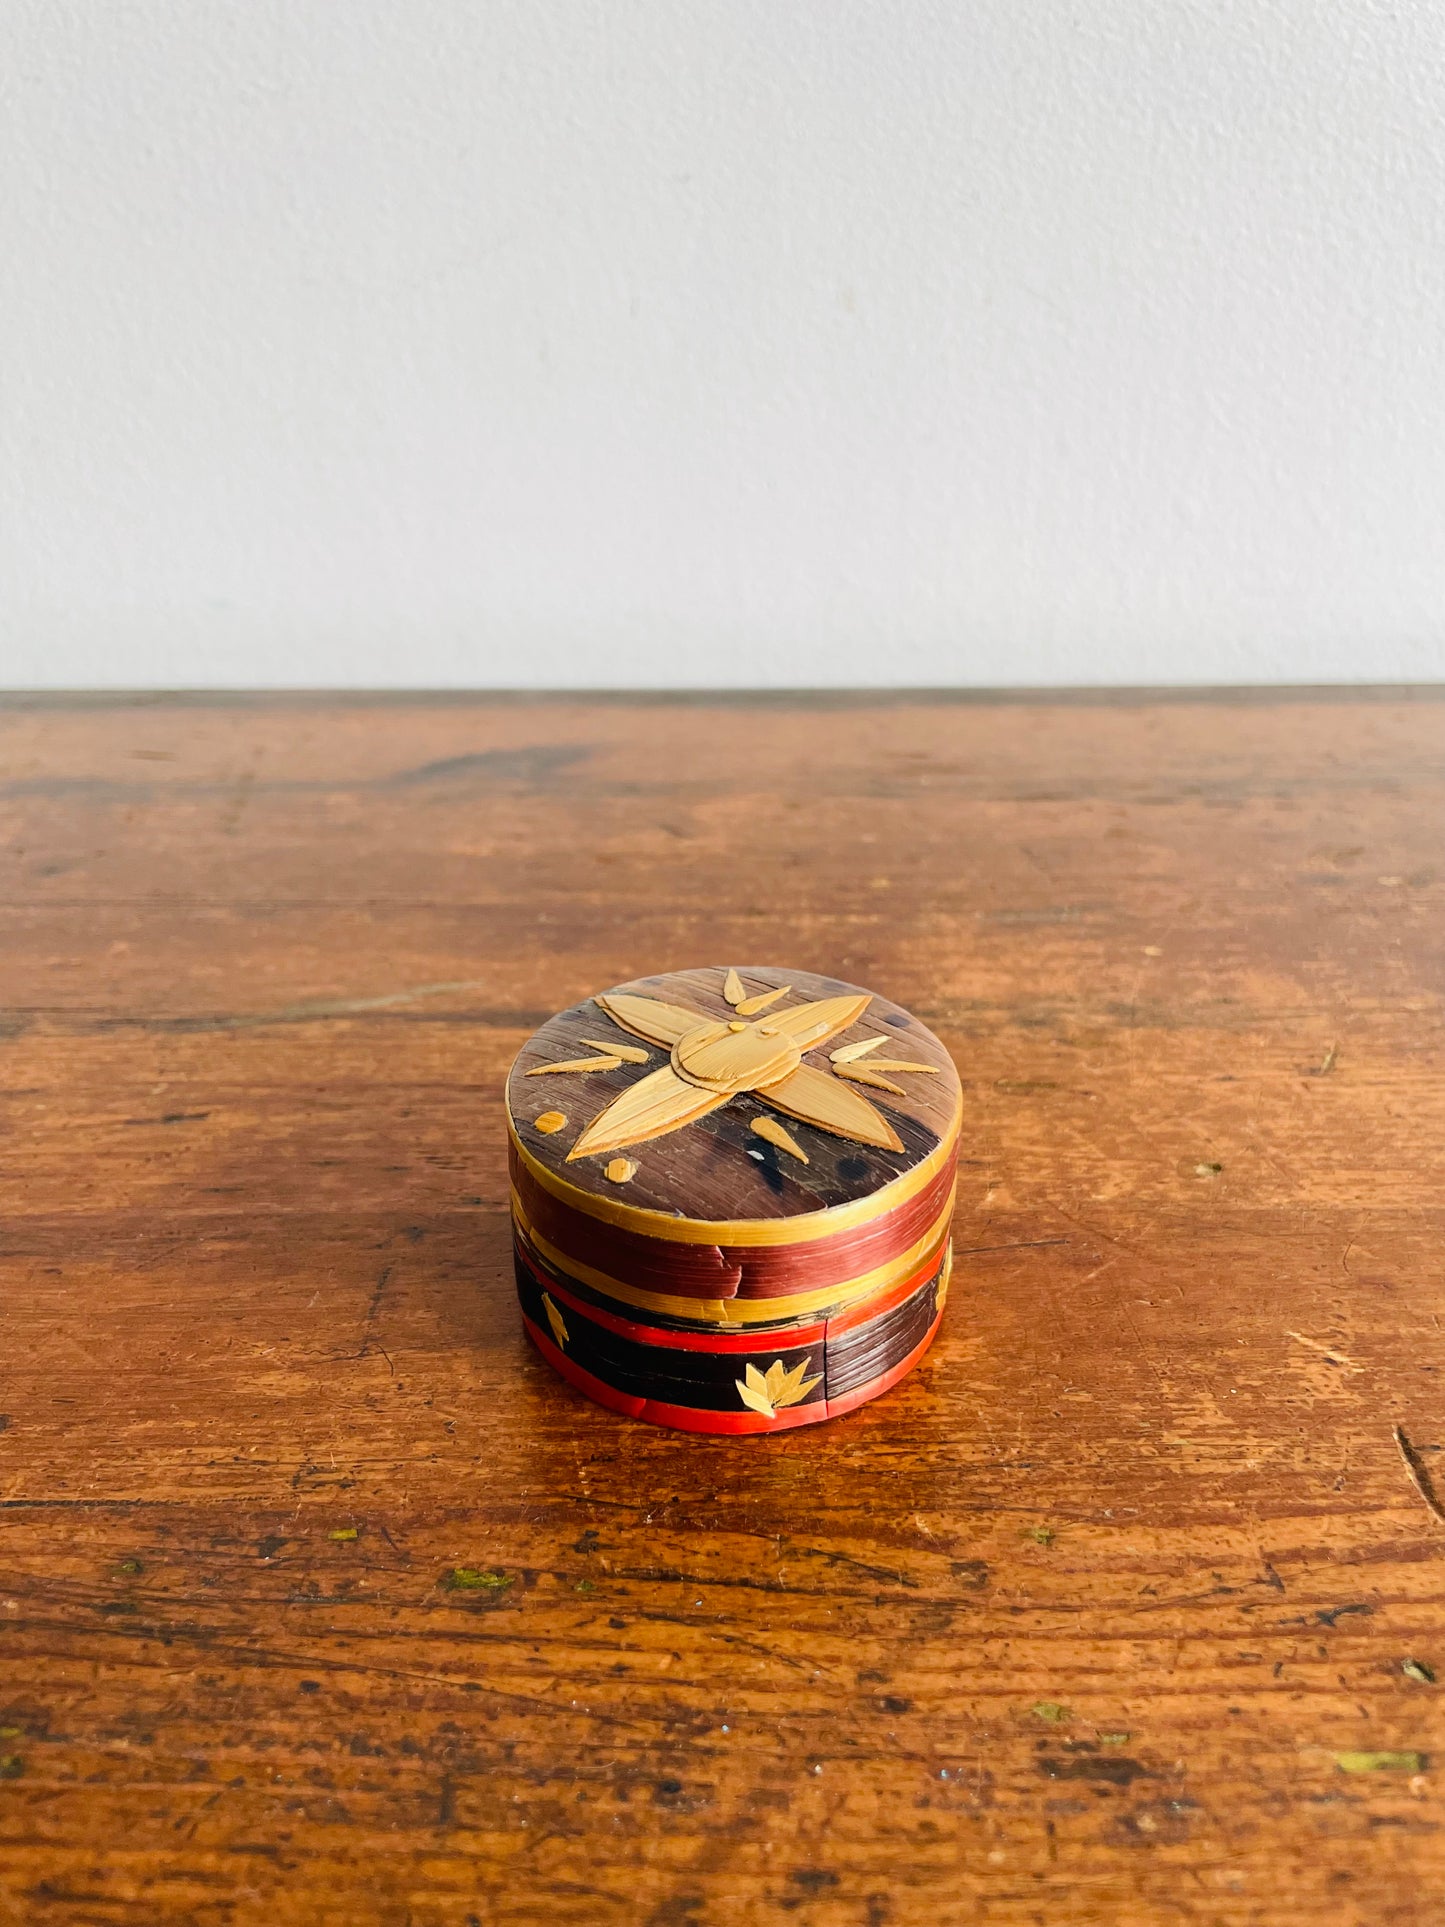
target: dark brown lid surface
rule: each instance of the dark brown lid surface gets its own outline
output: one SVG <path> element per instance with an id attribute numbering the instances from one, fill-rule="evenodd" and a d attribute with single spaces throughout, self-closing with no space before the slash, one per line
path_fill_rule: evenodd
<path id="1" fill-rule="evenodd" d="M 573 1195 L 578 1207 L 623 1223 L 642 1213 L 710 1223 L 784 1220 L 859 1203 L 888 1188 L 878 1207 L 887 1208 L 912 1174 L 921 1180 L 951 1154 L 960 1114 L 960 1085 L 954 1065 L 937 1037 L 896 1003 L 835 979 L 776 968 L 719 966 L 633 980 L 556 1015 L 526 1043 L 510 1072 L 507 1095 L 513 1137 L 529 1168 L 561 1196 Z"/>

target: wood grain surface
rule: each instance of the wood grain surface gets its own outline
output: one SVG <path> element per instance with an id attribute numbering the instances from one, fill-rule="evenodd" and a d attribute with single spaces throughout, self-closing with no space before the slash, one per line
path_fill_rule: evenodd
<path id="1" fill-rule="evenodd" d="M 0 713 L 0 1080 L 0 1425 L 0 1919 L 30 1927 L 721 1927 L 1208 1923 L 1210 1927 L 1425 1927 L 1445 1915 L 1445 1534 L 1406 1469 L 1392 1427 L 1445 1487 L 1441 1017 L 1445 703 L 1433 695 L 1190 700 L 13 700 Z M 512 1053 L 553 1010 L 640 973 L 765 956 L 876 987 L 934 1028 L 958 1061 L 966 1103 L 954 1287 L 939 1342 L 899 1390 L 838 1423 L 738 1442 L 675 1435 L 610 1416 L 563 1386 L 525 1344 L 511 1288 L 501 1087 Z"/>

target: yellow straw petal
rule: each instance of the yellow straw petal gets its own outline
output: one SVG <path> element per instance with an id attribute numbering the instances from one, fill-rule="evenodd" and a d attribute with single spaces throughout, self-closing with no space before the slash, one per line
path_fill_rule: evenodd
<path id="1" fill-rule="evenodd" d="M 786 1077 L 754 1094 L 775 1108 L 833 1134 L 896 1152 L 905 1148 L 893 1128 L 871 1102 L 832 1075 L 804 1064 Z"/>
<path id="2" fill-rule="evenodd" d="M 786 1129 L 775 1118 L 761 1117 L 751 1121 L 751 1130 L 770 1143 L 807 1165 L 810 1159 Z"/>
<path id="3" fill-rule="evenodd" d="M 834 1065 L 854 1061 L 881 1047 L 887 1041 L 881 1035 L 851 1042 L 830 1053 L 830 1060 Z"/>
<path id="4" fill-rule="evenodd" d="M 535 1067 L 526 1073 L 528 1077 L 556 1073 L 581 1073 L 618 1069 L 623 1061 L 621 1055 L 608 1055 L 582 1059 L 564 1060 Z"/>
<path id="5" fill-rule="evenodd" d="M 902 1087 L 868 1067 L 844 1064 L 835 1067 L 836 1076 L 899 1096 L 907 1095 Z"/>
<path id="6" fill-rule="evenodd" d="M 650 1053 L 636 1046 L 614 1043 L 604 1043 L 599 1040 L 585 1038 L 580 1041 L 589 1048 L 634 1064 L 642 1064 L 649 1061 Z"/>
<path id="7" fill-rule="evenodd" d="M 767 1034 L 786 1036 L 801 1048 L 812 1048 L 852 1025 L 872 1001 L 871 996 L 864 994 L 819 1000 L 772 1014 L 760 1028 Z"/>
<path id="8" fill-rule="evenodd" d="M 791 989 L 792 985 L 785 985 L 774 990 L 749 997 L 737 1003 L 736 1008 L 740 1016 L 746 1017 L 758 1014 L 785 996 Z"/>
<path id="9" fill-rule="evenodd" d="M 596 996 L 593 1001 L 625 1029 L 653 1044 L 669 1048 L 691 1030 L 708 1021 L 699 1013 L 655 999 L 624 993 L 610 993 Z"/>
<path id="10" fill-rule="evenodd" d="M 698 1119 L 727 1102 L 729 1094 L 708 1092 L 681 1079 L 668 1064 L 638 1080 L 623 1092 L 590 1123 L 569 1152 L 567 1161 L 614 1151 L 661 1136 Z"/>

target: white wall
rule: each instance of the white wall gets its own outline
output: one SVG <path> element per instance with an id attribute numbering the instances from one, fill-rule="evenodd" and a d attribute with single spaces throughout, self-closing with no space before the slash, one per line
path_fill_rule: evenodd
<path id="1" fill-rule="evenodd" d="M 979 683 L 1445 677 L 1445 0 L 147 0 L 6 0 L 0 11 L 0 682 L 11 685 Z"/>

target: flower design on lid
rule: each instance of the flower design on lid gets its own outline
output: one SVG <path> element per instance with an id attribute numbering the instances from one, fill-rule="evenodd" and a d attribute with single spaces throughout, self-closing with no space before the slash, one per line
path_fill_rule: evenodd
<path id="1" fill-rule="evenodd" d="M 905 1149 L 890 1121 L 854 1085 L 860 1081 L 902 1096 L 902 1088 L 851 1061 L 872 1050 L 872 1041 L 834 1053 L 830 1072 L 803 1062 L 802 1057 L 853 1025 L 873 1000 L 862 992 L 777 1009 L 791 985 L 749 995 L 736 970 L 727 970 L 722 993 L 737 1014 L 723 1021 L 678 1004 L 623 992 L 601 994 L 593 1001 L 622 1029 L 670 1052 L 668 1064 L 643 1076 L 615 1098 L 586 1126 L 568 1153 L 568 1161 L 608 1153 L 669 1134 L 717 1110 L 738 1095 L 749 1094 L 779 1112 L 836 1135 L 895 1152 Z M 936 1066 L 886 1059 L 888 1069 L 936 1074 Z M 784 1131 L 770 1140 L 798 1155 Z"/>

